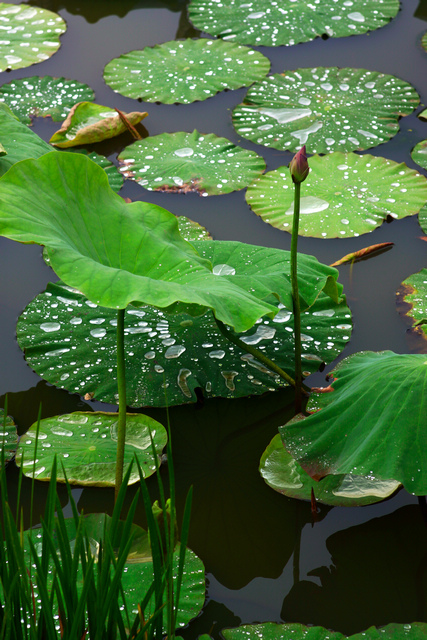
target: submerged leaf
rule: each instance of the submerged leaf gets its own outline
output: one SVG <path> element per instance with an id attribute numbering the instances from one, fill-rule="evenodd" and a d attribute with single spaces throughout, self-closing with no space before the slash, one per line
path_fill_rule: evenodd
<path id="1" fill-rule="evenodd" d="M 360 260 L 377 253 L 382 252 L 395 244 L 392 242 L 386 242 L 373 245 L 346 255 L 340 259 L 331 264 L 330 266 L 335 267 L 350 262 L 354 262 Z"/>
<path id="2" fill-rule="evenodd" d="M 66 119 L 59 130 L 51 137 L 50 142 L 55 146 L 62 148 L 66 148 L 79 145 L 96 143 L 119 135 L 127 130 L 126 126 L 123 122 L 116 110 L 89 102 L 80 102 L 71 109 Z M 136 125 L 149 114 L 145 112 L 132 112 L 125 115 L 132 125 Z"/>
<path id="3" fill-rule="evenodd" d="M 131 98 L 141 99 L 147 102 L 160 102 L 168 104 L 179 103 L 189 103 L 199 100 L 204 100 L 225 89 L 235 89 L 249 85 L 265 76 L 270 68 L 270 61 L 259 52 L 236 44 L 202 38 L 194 39 L 189 38 L 183 41 L 172 41 L 146 48 L 140 51 L 132 51 L 117 58 L 107 64 L 104 71 L 104 81 L 115 91 Z"/>
<path id="4" fill-rule="evenodd" d="M 136 180 L 139 184 L 149 190 L 156 190 L 185 193 L 194 191 L 202 195 L 215 195 L 243 189 L 265 170 L 265 161 L 253 151 L 249 151 L 235 145 L 225 138 L 219 137 L 213 134 L 202 134 L 194 130 L 192 133 L 179 132 L 171 134 L 167 133 L 147 138 L 127 146 L 117 158 L 124 166 L 120 169 L 126 177 Z"/>

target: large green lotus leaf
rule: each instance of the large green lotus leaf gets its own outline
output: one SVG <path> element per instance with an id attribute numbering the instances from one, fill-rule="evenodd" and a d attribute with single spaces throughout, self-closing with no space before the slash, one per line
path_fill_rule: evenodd
<path id="1" fill-rule="evenodd" d="M 23 468 L 24 474 L 42 480 L 49 480 L 55 455 L 64 467 L 69 482 L 73 484 L 97 486 L 114 486 L 116 466 L 118 414 L 99 412 L 76 412 L 41 420 L 37 444 L 36 445 L 37 424 L 33 425 L 22 437 L 16 455 L 16 463 Z M 127 414 L 126 423 L 125 466 L 129 465 L 136 454 L 146 477 L 154 473 L 159 465 L 159 458 L 167 440 L 166 430 L 160 423 L 149 417 L 142 414 Z M 131 474 L 130 485 L 140 480 L 136 467 Z M 64 480 L 62 466 L 58 466 L 58 481 Z M 157 459 L 153 458 L 150 432 L 156 449 Z"/>
<path id="2" fill-rule="evenodd" d="M 133 622 L 134 617 L 138 614 L 138 606 L 151 586 L 153 579 L 153 567 L 148 533 L 137 525 L 133 524 L 131 530 L 133 540 L 122 576 L 122 585 L 129 613 Z M 184 626 L 199 613 L 203 605 L 205 597 L 205 574 L 203 562 L 187 547 L 178 609 L 177 622 L 178 627 Z M 100 543 L 104 538 L 104 531 L 110 527 L 111 518 L 103 513 L 86 515 L 84 521 L 85 531 L 89 540 L 91 553 L 97 561 Z M 34 529 L 30 532 L 25 532 L 24 539 L 24 552 L 29 562 L 31 557 L 28 540 L 30 535 L 37 550 L 42 547 L 43 535 L 41 529 Z M 76 525 L 73 518 L 65 519 L 65 525 L 72 550 L 76 539 Z M 178 543 L 174 551 L 174 581 L 176 578 L 176 570 L 179 562 L 180 544 Z M 153 612 L 154 604 L 153 597 L 148 604 L 144 613 L 147 620 Z M 77 588 L 79 592 L 83 584 L 83 576 L 79 568 Z M 39 590 L 37 583 L 37 576 L 33 576 L 36 604 Z M 56 523 L 52 535 L 55 543 L 60 535 Z M 53 564 L 49 575 L 54 575 Z M 52 585 L 48 584 L 49 590 Z"/>
<path id="3" fill-rule="evenodd" d="M 37 158 L 49 152 L 52 152 L 52 147 L 38 136 L 25 125 L 19 121 L 5 104 L 0 104 L 0 130 L 1 142 L 7 153 L 7 155 L 0 156 L 0 176 L 7 172 L 12 165 L 21 160 L 32 158 Z"/>
<path id="4" fill-rule="evenodd" d="M 299 235 L 323 238 L 354 237 L 374 230 L 388 217 L 399 219 L 417 213 L 427 200 L 427 181 L 424 176 L 406 166 L 381 157 L 336 152 L 326 156 L 315 156 L 309 159 L 310 172 L 301 189 L 301 213 L 299 227 Z M 281 167 L 260 177 L 247 190 L 246 199 L 252 210 L 265 221 L 277 228 L 292 232 L 294 192 L 293 184 L 288 167 Z"/>
<path id="5" fill-rule="evenodd" d="M 0 71 L 23 68 L 46 60 L 56 52 L 60 45 L 59 36 L 66 31 L 66 25 L 63 19 L 57 14 L 44 9 L 23 4 L 16 5 L 4 3 L 0 3 L 0 20 L 2 27 L 2 38 L 0 42 Z"/>
<path id="6" fill-rule="evenodd" d="M 126 96 L 148 102 L 177 103 L 187 103 L 204 100 L 225 89 L 235 89 L 252 84 L 265 76 L 270 68 L 270 60 L 258 52 L 239 45 L 218 40 L 188 38 L 183 41 L 173 41 L 140 50 L 132 51 L 113 60 L 106 65 L 104 72 L 104 80 L 113 90 Z"/>
<path id="7" fill-rule="evenodd" d="M 0 470 L 1 468 L 1 463 L 3 452 L 4 454 L 4 459 L 6 464 L 13 456 L 18 444 L 17 428 L 13 420 L 10 416 L 5 415 L 4 410 L 0 408 Z"/>
<path id="8" fill-rule="evenodd" d="M 403 282 L 398 292 L 398 300 L 402 299 L 406 303 L 405 314 L 412 319 L 413 323 L 418 326 L 413 327 L 420 335 L 427 339 L 427 269 L 422 269 L 421 271 L 410 276 Z"/>
<path id="9" fill-rule="evenodd" d="M 20 242 L 41 244 L 46 247 L 51 266 L 60 278 L 83 293 L 94 303 L 113 308 L 125 308 L 129 303 L 152 304 L 163 309 L 179 301 L 193 306 L 189 311 L 200 314 L 200 307 L 213 308 L 218 318 L 238 331 L 246 331 L 263 315 L 276 313 L 275 307 L 255 297 L 250 279 L 244 279 L 245 290 L 236 283 L 237 279 L 226 275 L 220 278 L 212 272 L 210 263 L 199 256 L 194 248 L 180 236 L 175 216 L 158 206 L 141 202 L 127 203 L 110 189 L 105 172 L 89 159 L 79 154 L 53 152 L 35 160 L 27 160 L 12 167 L 0 181 L 0 234 Z M 289 294 L 289 282 L 276 265 L 272 287 L 268 287 L 268 276 L 264 278 L 263 287 L 256 287 L 264 297 L 271 291 L 282 297 Z M 316 283 L 323 282 L 318 291 L 332 282 L 336 270 L 331 270 Z M 263 248 L 254 247 L 254 255 Z"/>
<path id="10" fill-rule="evenodd" d="M 127 131 L 127 128 L 117 111 L 114 109 L 86 101 L 74 105 L 69 112 L 60 129 L 54 133 L 49 142 L 58 148 L 66 148 L 86 144 L 91 144 L 105 140 L 119 135 Z M 147 112 L 133 112 L 124 114 L 131 125 L 136 125 L 148 115 Z"/>
<path id="11" fill-rule="evenodd" d="M 237 133 L 257 144 L 294 152 L 306 145 L 307 153 L 326 153 L 366 149 L 388 141 L 399 131 L 398 118 L 411 113 L 419 103 L 419 96 L 410 84 L 393 76 L 363 69 L 322 67 L 299 69 L 270 76 L 250 88 L 243 103 L 233 110 L 233 123 Z"/>
<path id="12" fill-rule="evenodd" d="M 211 312 L 195 319 L 186 314 L 167 314 L 151 307 L 127 308 L 125 322 L 125 348 L 127 356 L 127 403 L 131 406 L 164 406 L 197 400 L 195 388 L 201 388 L 206 396 L 238 397 L 263 393 L 284 386 L 284 381 L 249 354 L 236 347 L 220 334 Z M 57 386 L 107 402 L 117 403 L 116 361 L 116 313 L 110 309 L 97 307 L 83 296 L 56 282 L 31 302 L 20 317 L 17 329 L 18 341 L 30 366 L 45 379 Z M 345 303 L 337 304 L 322 292 L 312 307 L 302 315 L 302 361 L 306 374 L 316 371 L 322 362 L 331 362 L 342 351 L 351 334 L 351 314 Z M 280 304 L 280 309 L 274 320 L 264 320 L 240 337 L 249 344 L 256 345 L 292 376 L 294 372 L 293 315 Z"/>
<path id="13" fill-rule="evenodd" d="M 43 117 L 50 116 L 53 121 L 60 121 L 64 119 L 75 104 L 84 100 L 93 100 L 95 95 L 92 89 L 87 85 L 74 80 L 65 79 L 64 77 L 56 78 L 49 76 L 40 77 L 36 76 L 28 78 L 14 80 L 0 87 L 0 101 L 4 102 L 9 105 L 24 124 L 31 125 L 33 117 Z"/>
<path id="14" fill-rule="evenodd" d="M 94 162 L 98 165 L 103 168 L 107 175 L 109 185 L 117 194 L 123 186 L 124 179 L 122 175 L 114 164 L 110 161 L 104 156 L 100 155 L 95 152 L 89 152 L 85 149 L 72 149 L 71 151 L 76 153 L 80 153 L 87 156 Z"/>
<path id="15" fill-rule="evenodd" d="M 401 484 L 392 480 L 382 481 L 372 476 L 338 475 L 328 475 L 319 482 L 312 479 L 286 450 L 283 444 L 281 435 L 277 434 L 266 448 L 260 460 L 260 473 L 267 484 L 275 490 L 289 497 L 306 500 L 310 500 L 313 490 L 316 501 L 333 506 L 359 506 L 376 503 L 392 495 Z M 300 420 L 299 425 L 304 428 Z"/>
<path id="16" fill-rule="evenodd" d="M 223 629 L 222 634 L 226 640 L 326 640 L 425 640 L 427 632 L 427 624 L 422 622 L 416 622 L 409 624 L 400 624 L 394 623 L 379 628 L 371 627 L 365 631 L 348 636 L 338 632 L 334 632 L 319 626 L 308 627 L 298 623 L 279 624 L 271 622 L 251 625 L 243 625 L 234 629 Z"/>
<path id="17" fill-rule="evenodd" d="M 265 170 L 265 162 L 258 154 L 235 145 L 225 138 L 210 134 L 202 134 L 194 130 L 192 133 L 180 132 L 170 134 L 166 133 L 135 142 L 124 149 L 117 158 L 124 166 L 121 170 L 126 177 L 136 180 L 139 184 L 149 190 L 156 190 L 185 193 L 195 191 L 205 196 L 227 193 L 245 188 Z"/>
<path id="18" fill-rule="evenodd" d="M 382 27 L 396 15 L 399 9 L 399 0 L 353 0 L 351 4 L 332 0 L 323 0 L 311 3 L 293 0 L 283 0 L 273 3 L 269 0 L 255 0 L 243 3 L 239 0 L 191 0 L 189 7 L 189 17 L 196 27 L 210 34 L 245 44 L 260 46 L 270 46 L 291 45 L 312 40 L 319 36 L 342 37 L 364 33 Z"/>
<path id="19" fill-rule="evenodd" d="M 373 475 L 384 480 L 395 479 L 414 495 L 425 495 L 427 491 L 427 463 L 425 453 L 427 445 L 427 399 L 425 391 L 427 383 L 427 356 L 423 354 L 396 354 L 390 351 L 357 353 L 343 360 L 331 374 L 336 378 L 330 392 L 313 394 L 308 403 L 307 410 L 317 412 L 305 419 L 303 426 L 288 424 L 279 429 L 287 449 L 313 478 L 318 479 L 329 474 Z"/>

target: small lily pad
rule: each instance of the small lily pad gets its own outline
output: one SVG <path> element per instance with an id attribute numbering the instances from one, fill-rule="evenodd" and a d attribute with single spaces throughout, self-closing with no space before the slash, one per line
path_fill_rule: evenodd
<path id="1" fill-rule="evenodd" d="M 233 124 L 238 134 L 258 144 L 273 148 L 295 152 L 305 144 L 308 153 L 330 153 L 334 151 L 363 150 L 386 142 L 399 131 L 398 117 L 410 114 L 419 103 L 419 96 L 409 83 L 390 75 L 362 69 L 326 67 L 299 69 L 269 76 L 249 89 L 243 103 L 233 110 Z"/>
<path id="2" fill-rule="evenodd" d="M 149 190 L 155 190 L 184 193 L 195 191 L 202 195 L 217 195 L 243 189 L 265 170 L 265 162 L 258 154 L 235 145 L 225 138 L 219 137 L 213 134 L 202 134 L 194 130 L 192 133 L 179 132 L 170 134 L 166 133 L 135 142 L 124 149 L 118 157 L 120 163 L 125 166 L 120 169 L 126 177 L 136 180 L 139 184 Z"/>
<path id="3" fill-rule="evenodd" d="M 323 238 L 354 237 L 374 230 L 388 217 L 399 219 L 416 214 L 427 200 L 427 179 L 402 163 L 399 164 L 387 159 L 366 154 L 361 156 L 356 154 L 336 152 L 325 156 L 315 156 L 309 159 L 310 172 L 301 189 L 301 214 L 299 228 L 299 235 Z M 293 184 L 288 167 L 281 168 L 267 173 L 250 185 L 247 191 L 246 200 L 255 213 L 271 225 L 288 232 L 292 232 L 294 191 Z"/>
<path id="4" fill-rule="evenodd" d="M 0 19 L 2 27 L 2 36 L 0 42 L 0 71 L 23 68 L 48 59 L 57 51 L 60 46 L 59 38 L 66 30 L 66 22 L 57 14 L 41 8 L 23 4 L 15 4 L 0 3 Z"/>
<path id="5" fill-rule="evenodd" d="M 402 300 L 406 304 L 404 314 L 408 316 L 413 322 L 415 326 L 411 328 L 427 341 L 427 323 L 422 321 L 427 321 L 427 269 L 423 269 L 419 272 L 411 275 L 404 281 L 398 291 L 398 301 Z"/>
<path id="6" fill-rule="evenodd" d="M 246 47 L 226 42 L 201 38 L 193 40 L 189 38 L 183 41 L 173 41 L 130 52 L 114 59 L 106 65 L 104 72 L 104 80 L 113 90 L 125 96 L 150 102 L 160 102 L 168 104 L 179 103 L 187 103 L 204 100 L 225 89 L 235 89 L 249 85 L 262 78 L 270 71 L 270 61 L 264 55 Z"/>
<path id="7" fill-rule="evenodd" d="M 13 420 L 10 416 L 5 416 L 4 410 L 0 408 L 0 470 L 1 468 L 1 463 L 3 452 L 6 465 L 13 456 L 18 444 L 17 428 Z"/>
<path id="8" fill-rule="evenodd" d="M 206 396 L 239 397 L 258 394 L 284 386 L 284 381 L 249 354 L 230 343 L 219 331 L 211 313 L 197 318 L 184 314 L 168 314 L 151 307 L 132 308 L 127 307 L 125 321 L 125 343 L 127 371 L 127 401 L 130 406 L 161 406 L 197 401 L 196 388 L 201 388 Z M 17 329 L 18 341 L 30 365 L 39 375 L 59 387 L 82 394 L 88 393 L 105 402 L 117 402 L 116 361 L 116 311 L 95 306 L 83 296 L 60 283 L 55 283 L 31 302 L 20 317 Z M 350 311 L 344 303 L 337 304 L 321 292 L 314 305 L 302 314 L 302 362 L 306 374 L 316 371 L 324 361 L 330 362 L 341 352 L 350 337 L 352 328 Z M 273 320 L 265 319 L 240 336 L 247 344 L 260 346 L 262 351 L 292 376 L 294 371 L 293 338 L 293 314 L 279 303 L 279 312 Z M 219 275 L 232 268 L 223 262 L 213 269 Z"/>
<path id="9" fill-rule="evenodd" d="M 51 137 L 50 142 L 55 146 L 62 148 L 66 148 L 79 145 L 96 143 L 119 135 L 128 130 L 116 110 L 89 102 L 81 102 L 73 106 L 66 119 L 59 130 Z M 137 124 L 148 115 L 146 112 L 132 112 L 124 115 L 133 126 Z"/>
<path id="10" fill-rule="evenodd" d="M 380 628 L 371 627 L 365 631 L 350 636 L 346 636 L 339 632 L 334 632 L 319 626 L 308 627 L 298 623 L 280 624 L 269 622 L 260 624 L 244 625 L 234 629 L 225 629 L 221 632 L 226 640 L 287 640 L 291 638 L 295 640 L 376 640 L 380 639 L 386 640 L 425 640 L 427 632 L 427 624 L 422 622 L 415 622 L 411 624 L 401 624 L 393 623 Z"/>
<path id="11" fill-rule="evenodd" d="M 313 492 L 317 502 L 335 506 L 361 506 L 375 503 L 385 499 L 394 493 L 401 485 L 393 480 L 383 481 L 372 476 L 336 475 L 328 475 L 318 482 L 311 478 L 285 448 L 280 434 L 276 434 L 262 455 L 260 462 L 260 474 L 268 485 L 275 490 L 289 497 L 305 500 L 310 500 Z"/>
<path id="12" fill-rule="evenodd" d="M 207 33 L 244 44 L 259 46 L 270 46 L 291 45 L 312 40 L 318 36 L 343 37 L 364 33 L 380 28 L 390 21 L 399 11 L 399 0 L 353 0 L 351 4 L 329 0 L 322 0 L 316 3 L 300 2 L 293 0 L 283 0 L 273 3 L 269 0 L 255 0 L 244 3 L 238 0 L 192 0 L 189 5 L 189 17 L 197 28 Z"/>
<path id="13" fill-rule="evenodd" d="M 14 112 L 24 124 L 31 125 L 33 117 L 51 117 L 53 121 L 61 121 L 67 116 L 72 106 L 84 100 L 93 100 L 95 95 L 93 90 L 87 85 L 74 80 L 65 79 L 64 77 L 56 78 L 49 76 L 40 77 L 36 76 L 28 78 L 14 80 L 0 87 L 0 101 L 4 102 L 9 105 Z"/>
<path id="14" fill-rule="evenodd" d="M 114 486 L 116 466 L 118 414 L 99 412 L 77 412 L 40 420 L 38 440 L 36 445 L 37 424 L 33 425 L 22 437 L 16 455 L 16 464 L 21 467 L 23 458 L 23 470 L 25 475 L 41 480 L 49 480 L 55 456 L 63 464 L 69 483 L 87 486 Z M 149 417 L 142 414 L 127 414 L 126 423 L 125 466 L 129 465 L 136 454 L 146 477 L 154 473 L 159 465 L 159 458 L 167 440 L 166 430 L 161 424 Z M 129 480 L 130 484 L 139 481 L 138 469 L 134 469 Z M 153 459 L 150 432 L 156 448 L 157 459 Z M 58 466 L 57 477 L 59 481 L 64 480 L 62 466 Z"/>
<path id="15" fill-rule="evenodd" d="M 123 175 L 122 175 L 114 164 L 104 156 L 100 155 L 95 152 L 89 152 L 85 149 L 72 149 L 73 152 L 82 154 L 88 156 L 91 160 L 104 169 L 108 177 L 108 182 L 111 188 L 117 193 L 119 192 L 123 185 L 124 179 Z"/>

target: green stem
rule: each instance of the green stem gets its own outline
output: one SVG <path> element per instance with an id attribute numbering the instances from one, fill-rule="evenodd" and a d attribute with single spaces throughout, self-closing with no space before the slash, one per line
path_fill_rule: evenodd
<path id="1" fill-rule="evenodd" d="M 297 413 L 300 413 L 302 409 L 302 378 L 301 355 L 301 324 L 298 286 L 297 269 L 297 252 L 300 208 L 300 193 L 301 185 L 298 181 L 293 184 L 295 188 L 294 195 L 294 208 L 291 247 L 291 278 L 294 320 L 295 363 L 295 408 Z"/>
<path id="2" fill-rule="evenodd" d="M 269 369 L 277 374 L 285 380 L 289 384 L 295 388 L 295 381 L 283 370 L 260 351 L 252 346 L 245 343 L 233 333 L 219 320 L 214 316 L 217 325 L 221 333 L 231 342 L 243 350 L 251 354 Z"/>
<path id="3" fill-rule="evenodd" d="M 119 309 L 117 313 L 117 381 L 119 400 L 119 408 L 117 434 L 117 447 L 116 464 L 115 487 L 115 500 L 116 500 L 122 483 L 124 463 L 124 450 L 126 434 L 126 382 L 125 361 L 124 338 L 124 325 L 125 309 Z"/>

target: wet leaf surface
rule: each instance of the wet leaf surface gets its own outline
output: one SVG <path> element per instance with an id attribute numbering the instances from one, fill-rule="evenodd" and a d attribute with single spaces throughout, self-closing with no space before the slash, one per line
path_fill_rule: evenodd
<path id="1" fill-rule="evenodd" d="M 122 175 L 114 164 L 104 156 L 100 155 L 95 152 L 89 152 L 84 149 L 72 149 L 72 151 L 88 156 L 91 160 L 104 169 L 107 175 L 109 185 L 117 194 L 123 186 L 124 179 Z"/>
<path id="2" fill-rule="evenodd" d="M 18 445 L 18 439 L 17 428 L 13 420 L 10 416 L 5 415 L 4 410 L 0 408 L 0 470 L 1 468 L 2 455 L 4 455 L 5 464 L 7 464 L 13 456 Z"/>
<path id="3" fill-rule="evenodd" d="M 318 626 L 310 627 L 297 623 L 279 624 L 271 622 L 251 625 L 243 625 L 235 629 L 224 629 L 222 633 L 226 640 L 287 640 L 291 638 L 295 640 L 376 640 L 380 638 L 386 640 L 424 640 L 427 630 L 426 623 L 400 624 L 390 624 L 379 629 L 371 627 L 365 631 L 350 636 L 346 636 L 339 632 L 334 632 Z"/>
<path id="4" fill-rule="evenodd" d="M 401 302 L 405 303 L 405 309 L 402 313 L 408 317 L 413 324 L 411 331 L 414 332 L 423 339 L 422 344 L 422 351 L 427 352 L 427 326 L 424 321 L 427 317 L 427 269 L 423 269 L 419 272 L 411 275 L 403 282 L 398 292 L 398 307 L 401 307 Z"/>

